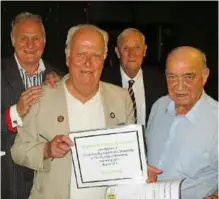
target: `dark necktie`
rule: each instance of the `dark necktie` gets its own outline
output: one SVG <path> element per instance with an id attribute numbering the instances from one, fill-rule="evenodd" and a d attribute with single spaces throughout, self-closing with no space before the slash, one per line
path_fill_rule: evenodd
<path id="1" fill-rule="evenodd" d="M 128 90 L 131 97 L 133 103 L 134 115 L 135 119 L 135 123 L 137 123 L 137 111 L 135 97 L 134 92 L 132 87 L 135 82 L 134 80 L 129 80 L 128 83 L 129 85 Z"/>

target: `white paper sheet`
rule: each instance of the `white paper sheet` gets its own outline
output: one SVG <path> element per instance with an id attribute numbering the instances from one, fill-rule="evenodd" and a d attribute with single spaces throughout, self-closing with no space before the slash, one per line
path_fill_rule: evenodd
<path id="1" fill-rule="evenodd" d="M 181 180 L 178 180 L 174 181 L 161 181 L 154 183 L 146 184 L 140 184 L 120 185 L 107 188 L 106 199 L 179 199 L 180 197 L 180 190 Z"/>
<path id="2" fill-rule="evenodd" d="M 76 132 L 69 134 L 69 136 L 75 144 L 72 148 L 73 166 L 75 173 L 78 187 L 81 188 L 86 187 L 105 186 L 130 183 L 132 181 L 138 181 L 142 179 L 147 180 L 147 172 L 146 157 L 145 153 L 144 146 L 143 134 L 141 125 L 126 125 L 115 128 L 94 130 L 81 132 Z"/>

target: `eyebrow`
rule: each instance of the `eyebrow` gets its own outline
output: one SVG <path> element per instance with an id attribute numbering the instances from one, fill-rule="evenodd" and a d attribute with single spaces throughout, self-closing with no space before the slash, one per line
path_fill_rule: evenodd
<path id="1" fill-rule="evenodd" d="M 193 75 L 197 74 L 192 72 L 190 73 L 180 74 L 183 75 Z M 166 72 L 166 75 L 177 75 L 179 74 L 171 73 Z"/>

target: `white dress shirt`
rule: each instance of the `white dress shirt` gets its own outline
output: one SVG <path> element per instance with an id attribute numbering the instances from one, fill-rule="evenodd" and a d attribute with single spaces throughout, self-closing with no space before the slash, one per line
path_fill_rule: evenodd
<path id="1" fill-rule="evenodd" d="M 137 123 L 145 126 L 146 118 L 146 111 L 145 96 L 144 83 L 143 78 L 143 74 L 142 69 L 140 69 L 137 75 L 132 79 L 126 75 L 127 74 L 123 71 L 122 67 L 120 67 L 120 71 L 122 80 L 122 84 L 123 88 L 129 89 L 128 88 L 128 81 L 130 80 L 134 80 L 135 82 L 132 87 L 134 92 L 136 104 L 137 110 Z"/>
<path id="2" fill-rule="evenodd" d="M 24 84 L 25 89 L 29 88 L 35 85 L 40 85 L 42 84 L 42 73 L 46 70 L 45 66 L 41 58 L 39 61 L 39 65 L 38 69 L 35 74 L 41 74 L 39 77 L 40 78 L 34 78 L 36 77 L 35 75 L 29 76 L 27 77 L 25 69 L 21 66 L 15 53 L 14 56 L 19 70 L 20 72 L 21 78 Z M 17 105 L 15 104 L 10 107 L 10 116 L 12 123 L 12 127 L 14 128 L 18 126 L 22 126 L 22 120 L 17 111 Z M 37 79 L 37 82 L 34 81 Z"/>

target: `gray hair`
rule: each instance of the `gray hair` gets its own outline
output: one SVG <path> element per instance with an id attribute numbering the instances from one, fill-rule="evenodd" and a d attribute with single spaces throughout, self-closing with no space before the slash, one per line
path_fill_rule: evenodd
<path id="1" fill-rule="evenodd" d="M 207 58 L 205 53 L 200 50 L 200 52 L 202 56 L 203 67 L 206 68 L 207 68 Z"/>
<path id="2" fill-rule="evenodd" d="M 79 29 L 90 27 L 95 29 L 102 34 L 102 35 L 104 39 L 104 59 L 106 58 L 108 49 L 108 38 L 109 40 L 108 34 L 107 32 L 101 29 L 96 26 L 89 24 L 79 24 L 81 25 L 74 26 L 70 28 L 67 35 L 66 44 L 66 56 L 68 56 L 70 52 L 69 51 L 69 46 L 71 42 L 77 31 L 81 30 Z"/>
<path id="3" fill-rule="evenodd" d="M 17 24 L 23 21 L 23 20 L 27 20 L 28 19 L 33 20 L 37 22 L 41 25 L 43 31 L 44 37 L 44 42 L 46 42 L 46 34 L 42 19 L 40 15 L 36 15 L 29 12 L 23 12 L 19 14 L 15 17 L 14 21 L 12 21 L 11 28 L 12 26 L 11 33 L 11 39 L 13 43 L 14 37 L 14 31 L 15 33 L 16 24 Z"/>
<path id="4" fill-rule="evenodd" d="M 145 43 L 145 38 L 144 34 L 137 29 L 133 28 L 126 28 L 128 29 L 123 30 L 119 35 L 117 38 L 117 45 L 119 48 L 120 39 L 128 32 L 134 32 L 139 33 L 142 37 L 143 43 Z"/>

